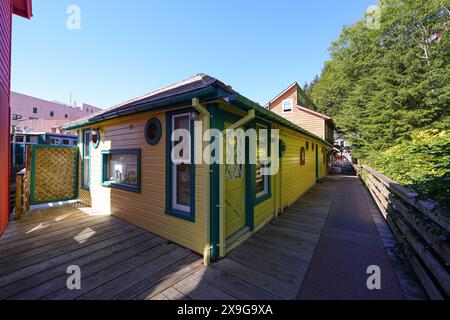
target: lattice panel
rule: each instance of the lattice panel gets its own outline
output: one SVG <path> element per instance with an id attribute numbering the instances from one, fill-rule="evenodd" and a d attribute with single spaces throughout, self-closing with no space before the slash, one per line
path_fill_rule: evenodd
<path id="1" fill-rule="evenodd" d="M 78 177 L 77 154 L 77 148 L 41 146 L 34 146 L 32 152 L 31 175 L 31 200 L 32 204 L 37 204 L 62 201 L 74 199 L 77 197 L 77 181 Z"/>

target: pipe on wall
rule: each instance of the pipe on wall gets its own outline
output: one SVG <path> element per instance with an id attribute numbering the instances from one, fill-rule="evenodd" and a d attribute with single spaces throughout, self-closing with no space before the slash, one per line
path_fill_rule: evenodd
<path id="1" fill-rule="evenodd" d="M 204 262 L 205 266 L 209 265 L 211 261 L 211 252 L 210 229 L 210 197 L 209 193 L 210 187 L 210 169 L 208 165 L 204 163 L 204 173 L 205 183 L 204 181 L 205 189 L 205 197 L 204 202 L 205 208 L 204 208 L 206 232 L 205 233 Z M 210 113 L 200 102 L 198 98 L 192 98 L 192 107 L 202 115 L 203 125 L 203 133 L 208 130 L 210 129 Z M 203 140 L 203 134 L 202 135 L 202 142 Z M 204 148 L 202 148 L 203 153 Z"/>

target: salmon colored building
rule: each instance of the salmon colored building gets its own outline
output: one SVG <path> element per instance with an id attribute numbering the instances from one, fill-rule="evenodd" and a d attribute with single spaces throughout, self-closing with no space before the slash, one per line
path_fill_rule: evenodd
<path id="1" fill-rule="evenodd" d="M 2 234 L 8 222 L 9 208 L 9 181 L 10 169 L 9 165 L 10 149 L 10 90 L 11 68 L 11 44 L 12 22 L 12 15 L 15 14 L 25 18 L 30 19 L 32 15 L 32 7 L 31 0 L 0 0 L 0 121 L 0 212 L 0 234 Z"/>

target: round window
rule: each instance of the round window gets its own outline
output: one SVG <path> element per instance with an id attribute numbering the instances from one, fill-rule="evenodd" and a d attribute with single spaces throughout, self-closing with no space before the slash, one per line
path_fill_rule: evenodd
<path id="1" fill-rule="evenodd" d="M 91 132 L 91 138 L 92 144 L 94 148 L 98 148 L 98 147 L 100 143 L 100 133 L 99 129 L 92 129 Z"/>
<path id="2" fill-rule="evenodd" d="M 147 141 L 150 145 L 154 145 L 158 144 L 160 140 L 162 135 L 162 131 L 161 122 L 156 118 L 151 118 L 147 123 L 145 129 L 145 137 Z"/>

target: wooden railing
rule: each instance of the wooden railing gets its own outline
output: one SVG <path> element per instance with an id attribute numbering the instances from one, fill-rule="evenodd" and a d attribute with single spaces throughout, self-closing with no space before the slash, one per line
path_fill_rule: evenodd
<path id="1" fill-rule="evenodd" d="M 432 299 L 448 299 L 450 295 L 450 241 L 450 220 L 441 215 L 438 203 L 431 200 L 418 200 L 418 194 L 406 188 L 366 165 L 355 165 L 355 170 L 366 185 L 377 205 L 385 218 L 397 240 L 403 247 L 406 256 L 428 295 Z"/>

